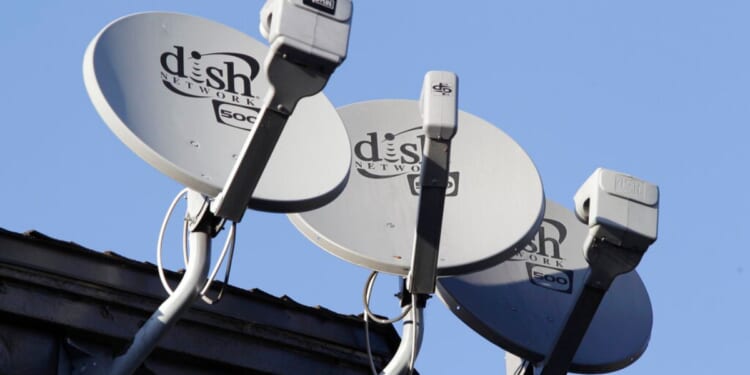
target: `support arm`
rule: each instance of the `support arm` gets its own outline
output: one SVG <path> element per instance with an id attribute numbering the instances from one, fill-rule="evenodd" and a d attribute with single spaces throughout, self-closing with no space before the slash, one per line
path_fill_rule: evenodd
<path id="1" fill-rule="evenodd" d="M 568 314 L 565 325 L 556 340 L 552 350 L 542 365 L 540 374 L 545 375 L 565 374 L 570 366 L 587 330 L 593 319 L 600 304 L 613 281 L 620 275 L 634 270 L 650 245 L 656 240 L 658 216 L 658 186 L 649 183 L 624 174 L 600 168 L 586 181 L 575 195 L 576 213 L 581 221 L 589 225 L 589 234 L 584 244 L 584 253 L 591 270 L 573 308 Z"/>
<path id="2" fill-rule="evenodd" d="M 448 185 L 449 165 L 451 140 L 456 133 L 457 123 L 458 78 L 453 72 L 431 71 L 426 74 L 420 98 L 420 107 L 424 131 L 427 136 L 421 167 L 419 206 L 411 267 L 407 280 L 407 289 L 414 294 L 434 294 L 437 275 L 437 267 L 446 189 Z"/>
<path id="3" fill-rule="evenodd" d="M 212 206 L 216 216 L 237 222 L 241 220 L 286 123 L 300 99 L 320 92 L 325 86 L 330 76 L 346 57 L 352 8 L 350 0 L 338 0 L 329 8 L 314 1 L 298 0 L 268 0 L 261 11 L 260 30 L 272 45 L 264 63 L 264 69 L 271 85 L 270 89 L 259 113 L 255 128 L 251 131 L 223 188 Z"/>

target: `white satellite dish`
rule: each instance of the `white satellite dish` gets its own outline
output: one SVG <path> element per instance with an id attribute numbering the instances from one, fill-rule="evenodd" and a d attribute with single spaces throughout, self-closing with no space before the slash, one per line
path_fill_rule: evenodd
<path id="1" fill-rule="evenodd" d="M 534 239 L 526 248 L 509 260 L 491 268 L 476 273 L 438 280 L 438 294 L 454 314 L 482 336 L 504 349 L 532 362 L 539 362 L 551 351 L 557 337 L 565 324 L 565 320 L 584 284 L 590 268 L 584 257 L 582 247 L 589 228 L 580 222 L 572 212 L 547 199 L 544 221 Z M 651 305 L 647 292 L 637 273 L 633 271 L 616 279 L 604 298 L 571 364 L 570 370 L 575 372 L 596 373 L 610 372 L 626 367 L 640 357 L 648 345 L 653 321 Z"/>
<path id="2" fill-rule="evenodd" d="M 289 216 L 298 229 L 323 249 L 347 261 L 378 271 L 407 276 L 410 268 L 418 209 L 420 166 L 423 151 L 424 135 L 418 102 L 407 100 L 381 100 L 354 104 L 338 109 L 349 134 L 353 161 L 347 186 L 337 198 L 327 205 L 315 210 Z M 531 159 L 511 138 L 488 122 L 461 111 L 458 116 L 459 127 L 451 145 L 450 177 L 445 200 L 439 256 L 437 267 L 439 275 L 453 275 L 475 271 L 492 266 L 508 258 L 532 237 L 543 217 L 544 199 L 541 180 Z"/>
<path id="3" fill-rule="evenodd" d="M 326 206 L 303 213 L 289 214 L 293 224 L 311 240 L 325 250 L 347 261 L 374 270 L 367 284 L 364 297 L 366 317 L 373 317 L 368 307 L 372 283 L 378 271 L 405 276 L 405 288 L 411 301 L 402 300 L 402 317 L 409 315 L 398 350 L 381 374 L 400 374 L 412 369 L 422 340 L 423 318 L 426 297 L 434 292 L 436 276 L 462 274 L 490 267 L 510 257 L 529 241 L 543 219 L 544 197 L 541 180 L 533 163 L 523 149 L 504 133 L 486 121 L 457 109 L 458 79 L 454 72 L 433 71 L 426 73 L 419 101 L 401 100 L 382 100 L 354 104 L 338 109 L 349 134 L 353 160 L 348 183 L 340 195 Z"/>
<path id="4" fill-rule="evenodd" d="M 339 194 L 347 180 L 350 161 L 348 136 L 333 106 L 321 95 L 310 96 L 320 92 L 335 69 L 346 57 L 352 6 L 344 0 L 324 11 L 312 5 L 271 0 L 262 10 L 261 26 L 272 45 L 270 49 L 240 32 L 217 23 L 192 16 L 167 13 L 144 13 L 123 17 L 106 26 L 94 39 L 86 50 L 83 68 L 85 86 L 95 107 L 112 131 L 134 152 L 158 170 L 187 186 L 184 192 L 188 200 L 183 236 L 190 239 L 190 254 L 183 280 L 174 291 L 162 280 L 170 295 L 136 333 L 126 351 L 114 358 L 92 363 L 98 372 L 119 375 L 132 374 L 192 302 L 206 292 L 227 251 L 234 248 L 234 224 L 240 221 L 247 207 L 271 211 L 286 212 L 312 209 L 327 203 Z M 209 277 L 211 239 L 227 219 L 233 223 L 217 266 Z M 312 31 L 316 38 L 305 38 Z"/>
<path id="5" fill-rule="evenodd" d="M 141 13 L 120 18 L 103 29 L 89 45 L 84 58 L 84 81 L 91 100 L 107 125 L 130 149 L 158 170 L 190 188 L 214 198 L 222 189 L 253 126 L 270 85 L 260 68 L 269 48 L 237 30 L 199 17 L 168 13 Z M 286 212 L 308 210 L 329 202 L 344 188 L 349 170 L 350 152 L 347 134 L 334 108 L 322 93 L 300 101 L 277 144 L 249 203 L 250 207 L 263 210 Z"/>

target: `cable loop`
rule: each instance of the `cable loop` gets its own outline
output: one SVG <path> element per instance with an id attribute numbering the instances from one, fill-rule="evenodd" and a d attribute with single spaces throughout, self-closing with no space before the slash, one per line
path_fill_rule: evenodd
<path id="1" fill-rule="evenodd" d="M 370 309 L 369 307 L 372 290 L 376 278 L 378 274 L 378 271 L 373 271 L 368 278 L 363 295 L 364 310 L 366 315 L 375 322 L 381 324 L 390 324 L 403 320 L 412 308 L 412 305 L 405 307 L 400 315 L 394 318 L 390 319 L 385 319 L 377 317 Z"/>
<path id="2" fill-rule="evenodd" d="M 173 293 L 173 291 L 166 279 L 164 272 L 162 261 L 162 253 L 163 239 L 167 225 L 176 206 L 180 199 L 187 196 L 188 188 L 185 188 L 179 192 L 170 205 L 163 220 L 158 237 L 157 246 L 157 264 L 158 274 L 163 287 L 170 297 Z M 188 261 L 186 248 L 187 248 L 186 242 L 184 239 L 183 242 L 184 258 L 186 266 Z M 187 217 L 185 217 L 183 227 L 183 238 L 186 238 L 187 224 Z"/>
<path id="3" fill-rule="evenodd" d="M 220 301 L 223 296 L 225 288 L 228 283 L 236 240 L 236 222 L 231 222 L 230 230 L 217 263 L 208 278 L 200 293 L 202 300 L 208 304 L 214 304 Z M 179 192 L 170 205 L 163 220 L 160 230 L 157 243 L 157 267 L 160 280 L 165 291 L 171 296 L 174 292 L 168 283 L 166 278 L 162 261 L 163 245 L 163 240 L 167 225 L 177 204 L 181 198 L 186 197 L 189 189 L 185 188 Z M 224 282 L 216 298 L 212 299 L 205 295 L 212 284 L 227 254 L 230 254 L 225 272 Z M 187 213 L 183 219 L 182 242 L 183 259 L 186 269 L 189 263 L 188 252 L 188 231 L 189 220 Z M 207 199 L 203 204 L 208 204 Z"/>
<path id="4" fill-rule="evenodd" d="M 227 239 L 214 269 L 210 275 L 206 284 L 200 293 L 203 301 L 209 304 L 214 304 L 220 301 L 223 296 L 224 291 L 229 279 L 235 246 L 236 232 L 236 223 L 232 221 Z M 229 256 L 225 274 L 224 280 L 216 299 L 212 299 L 206 296 L 207 292 L 214 280 L 228 252 Z"/>

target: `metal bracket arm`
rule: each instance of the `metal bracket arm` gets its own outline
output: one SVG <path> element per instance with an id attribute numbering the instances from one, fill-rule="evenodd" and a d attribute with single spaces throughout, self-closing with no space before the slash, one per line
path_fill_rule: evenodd
<path id="1" fill-rule="evenodd" d="M 323 2 L 300 0 L 268 0 L 260 11 L 260 32 L 271 44 L 269 53 L 264 62 L 265 71 L 271 86 L 258 116 L 256 127 L 251 131 L 225 184 L 221 193 L 216 197 L 213 211 L 217 216 L 237 222 L 241 220 L 286 123 L 300 99 L 321 92 L 333 71 L 346 59 L 352 12 L 351 0 L 341 0 L 330 2 Z"/>
<path id="2" fill-rule="evenodd" d="M 446 189 L 448 184 L 450 141 L 438 141 L 427 137 L 425 147 L 425 154 L 423 158 L 420 180 L 420 191 L 417 223 L 411 267 L 407 279 L 407 288 L 411 293 L 420 294 L 430 294 L 434 293 L 437 275 L 437 267 Z"/>
<path id="3" fill-rule="evenodd" d="M 541 375 L 566 374 L 569 367 L 607 291 L 613 282 L 618 276 L 633 270 L 641 260 L 643 254 L 611 244 L 602 238 L 598 238 L 591 245 L 587 252 L 589 255 L 588 260 L 591 269 L 584 286 L 577 298 L 574 306 L 565 319 L 565 325 L 556 340 L 551 353 L 545 362 Z"/>
<path id="4" fill-rule="evenodd" d="M 258 116 L 256 127 L 250 133 L 227 180 L 221 193 L 217 196 L 213 207 L 217 216 L 239 222 L 244 214 L 254 191 L 288 120 L 300 99 L 320 92 L 326 84 L 330 74 L 309 66 L 300 65 L 288 60 L 291 48 L 283 45 L 281 39 L 273 44 L 264 64 L 267 76 L 272 86 Z"/>
<path id="5" fill-rule="evenodd" d="M 420 98 L 420 108 L 426 139 L 425 148 L 421 166 L 419 204 L 411 267 L 407 279 L 407 289 L 413 294 L 434 294 L 437 275 L 437 268 L 446 190 L 448 185 L 451 138 L 455 135 L 457 126 L 457 76 L 452 72 L 432 71 L 426 73 Z"/>
<path id="6" fill-rule="evenodd" d="M 565 325 L 557 338 L 550 354 L 542 365 L 541 375 L 565 374 L 569 367 L 602 300 L 615 279 L 620 275 L 634 270 L 651 244 L 656 240 L 658 215 L 658 186 L 621 173 L 599 168 L 586 181 L 574 196 L 577 217 L 589 226 L 589 232 L 583 247 L 584 255 L 590 267 L 590 272 L 572 310 L 568 314 Z"/>

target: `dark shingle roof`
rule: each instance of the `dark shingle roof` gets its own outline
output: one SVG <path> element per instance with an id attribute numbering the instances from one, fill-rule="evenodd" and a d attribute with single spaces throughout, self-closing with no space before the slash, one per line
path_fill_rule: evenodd
<path id="1" fill-rule="evenodd" d="M 45 369 L 72 364 L 81 352 L 110 354 L 126 345 L 138 328 L 166 297 L 153 264 L 132 260 L 112 252 L 97 252 L 73 243 L 57 240 L 35 231 L 21 234 L 0 229 L 0 344 L 0 374 L 45 373 Z M 145 363 L 145 367 L 158 374 L 260 373 L 301 374 L 369 374 L 362 321 L 361 317 L 339 314 L 325 308 L 305 306 L 286 296 L 276 297 L 257 289 L 248 290 L 227 286 L 222 301 L 214 305 L 197 303 L 161 341 L 157 349 Z M 372 325 L 371 341 L 377 367 L 382 368 L 395 351 L 400 339 L 393 326 Z M 180 278 L 179 273 L 167 272 L 167 277 L 175 286 Z"/>

